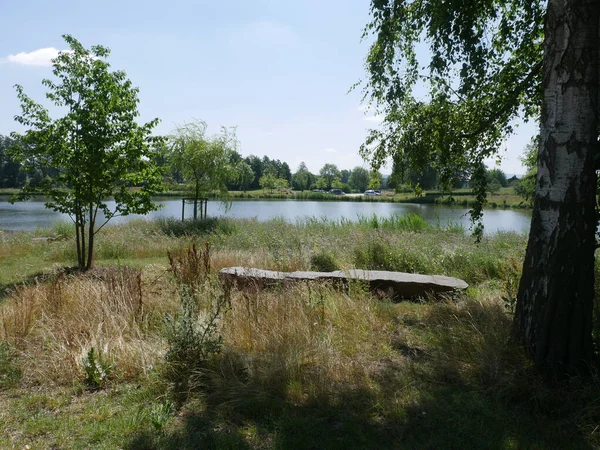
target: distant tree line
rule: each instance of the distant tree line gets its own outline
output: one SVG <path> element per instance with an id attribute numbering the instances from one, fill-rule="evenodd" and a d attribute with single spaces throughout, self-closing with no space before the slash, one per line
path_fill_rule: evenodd
<path id="1" fill-rule="evenodd" d="M 457 168 L 453 173 L 443 173 L 432 163 L 425 163 L 422 168 L 409 167 L 398 162 L 394 162 L 392 174 L 387 181 L 387 187 L 398 191 L 402 191 L 408 189 L 429 190 L 437 190 L 449 192 L 455 189 L 470 188 L 472 173 L 468 170 L 461 170 Z M 522 182 L 515 177 L 508 179 L 505 173 L 500 168 L 488 168 L 484 166 L 485 179 L 488 192 L 492 194 L 497 193 L 502 188 L 513 186 L 517 194 L 522 195 L 525 199 L 527 194 L 522 186 Z M 521 160 L 529 167 L 526 156 Z"/>
<path id="2" fill-rule="evenodd" d="M 426 164 L 421 171 L 412 169 L 403 172 L 398 164 L 394 164 L 391 176 L 385 178 L 378 172 L 358 166 L 350 170 L 344 169 L 340 170 L 335 164 L 327 163 L 316 173 L 311 172 L 305 163 L 301 162 L 293 174 L 287 162 L 254 155 L 243 157 L 237 150 L 235 145 L 231 145 L 229 151 L 224 155 L 227 160 L 221 160 L 219 171 L 226 175 L 218 190 L 222 191 L 233 190 L 245 191 L 249 190 L 264 189 L 271 192 L 276 189 L 285 188 L 301 191 L 318 189 L 323 190 L 340 189 L 345 192 L 363 192 L 367 189 L 381 189 L 412 190 L 417 186 L 423 190 L 441 189 L 446 190 L 469 187 L 470 173 L 459 173 L 451 187 L 442 185 L 442 177 L 432 165 Z M 56 171 L 44 165 L 27 167 L 10 158 L 9 149 L 16 142 L 12 138 L 0 135 L 0 188 L 21 188 L 27 186 L 37 186 L 46 178 L 54 178 Z M 167 181 L 177 184 L 192 182 L 195 177 L 182 162 L 187 158 L 173 160 L 173 152 L 157 157 L 157 165 L 163 166 Z M 492 194 L 512 184 L 501 169 L 486 169 L 488 189 Z M 535 176 L 528 175 L 525 179 L 515 184 L 516 192 L 527 199 L 530 195 L 529 180 Z M 202 154 L 200 160 L 207 156 Z M 188 154 L 187 161 L 191 160 Z"/>
<path id="3" fill-rule="evenodd" d="M 9 137 L 0 135 L 0 188 L 21 188 L 27 186 L 37 186 L 46 178 L 53 178 L 56 174 L 56 170 L 40 165 L 33 165 L 27 170 L 23 164 L 10 157 L 10 149 L 17 142 Z"/>

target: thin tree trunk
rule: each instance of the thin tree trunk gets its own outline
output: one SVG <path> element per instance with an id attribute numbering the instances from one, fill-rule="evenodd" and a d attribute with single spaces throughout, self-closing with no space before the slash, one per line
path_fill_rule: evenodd
<path id="1" fill-rule="evenodd" d="M 76 208 L 75 215 L 76 237 L 77 254 L 78 262 L 78 266 L 81 267 L 83 266 L 82 257 L 81 247 L 80 234 L 80 211 Z"/>
<path id="2" fill-rule="evenodd" d="M 91 268 L 93 260 L 94 240 L 95 215 L 93 211 L 93 204 L 90 203 L 89 208 L 89 214 L 88 237 L 88 247 L 87 262 L 85 268 L 87 270 Z"/>
<path id="3" fill-rule="evenodd" d="M 85 226 L 84 213 L 80 211 L 80 221 L 79 230 L 81 237 L 81 259 L 80 268 L 83 269 L 85 268 L 86 254 L 86 247 L 85 230 Z"/>
<path id="4" fill-rule="evenodd" d="M 531 228 L 518 295 L 513 331 L 514 338 L 523 344 L 539 370 L 549 378 L 558 379 L 568 375 L 587 371 L 593 358 L 592 339 L 592 313 L 594 293 L 594 252 L 596 224 L 596 183 L 595 158 L 598 152 L 598 128 L 599 24 L 600 0 L 549 0 L 545 28 L 543 100 L 541 122 L 541 140 L 538 161 L 538 173 Z"/>
<path id="5" fill-rule="evenodd" d="M 193 218 L 195 222 L 197 219 L 198 204 L 199 194 L 199 182 L 197 178 L 196 177 L 195 192 L 194 205 L 194 209 Z"/>

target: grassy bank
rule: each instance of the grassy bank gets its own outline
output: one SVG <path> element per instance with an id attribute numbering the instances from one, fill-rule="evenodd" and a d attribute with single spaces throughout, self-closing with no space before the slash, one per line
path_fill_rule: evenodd
<path id="1" fill-rule="evenodd" d="M 271 192 L 260 189 L 252 191 L 231 191 L 229 195 L 231 200 L 281 200 L 285 199 L 293 200 L 330 201 L 359 202 L 379 202 L 400 203 L 437 204 L 470 207 L 474 205 L 475 198 L 468 189 L 460 189 L 450 195 L 446 192 L 434 191 L 428 191 L 417 197 L 412 192 L 395 193 L 391 191 L 383 191 L 381 196 L 347 195 L 342 196 L 319 192 L 305 191 Z M 515 194 L 513 188 L 504 188 L 498 193 L 488 196 L 487 208 L 495 208 L 530 209 L 532 205 Z M 169 190 L 160 194 L 157 198 L 173 198 L 178 199 L 190 197 L 190 191 Z M 0 196 L 4 196 L 8 199 L 19 191 L 18 189 L 0 189 Z M 210 194 L 209 199 L 218 199 L 217 194 Z"/>
<path id="2" fill-rule="evenodd" d="M 381 196 L 348 195 L 342 196 L 318 192 L 304 191 L 293 191 L 289 193 L 281 192 L 270 193 L 262 190 L 243 192 L 234 191 L 230 193 L 233 200 L 283 199 L 306 200 L 340 201 L 359 202 L 384 202 L 399 203 L 438 204 L 470 207 L 474 205 L 475 198 L 469 189 L 460 189 L 450 194 L 439 191 L 428 191 L 419 196 L 415 196 L 412 192 L 395 193 L 391 191 L 383 191 Z M 496 208 L 529 209 L 532 205 L 525 201 L 519 196 L 515 194 L 513 188 L 504 188 L 499 192 L 488 196 L 487 207 Z"/>
<path id="3" fill-rule="evenodd" d="M 97 269 L 83 275 L 63 271 L 75 258 L 70 226 L 61 225 L 34 233 L 0 233 L 0 343 L 0 448 L 216 448 L 591 448 L 600 445 L 600 390 L 597 383 L 576 379 L 561 388 L 551 388 L 538 379 L 520 350 L 509 342 L 510 318 L 526 241 L 524 236 L 505 232 L 485 238 L 478 246 L 460 227 L 432 227 L 416 216 L 363 219 L 357 222 L 310 219 L 291 225 L 283 221 L 209 220 L 201 222 L 153 221 L 108 227 L 98 236 Z M 224 289 L 216 281 L 218 269 L 235 264 L 279 270 L 329 270 L 355 267 L 449 275 L 464 279 L 471 285 L 467 293 L 443 300 L 395 303 L 373 294 L 357 283 L 344 293 L 326 285 L 302 285 L 259 292 Z"/>

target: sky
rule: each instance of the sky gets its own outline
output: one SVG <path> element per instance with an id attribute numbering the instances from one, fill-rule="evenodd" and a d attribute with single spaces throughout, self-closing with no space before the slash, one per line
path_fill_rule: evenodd
<path id="1" fill-rule="evenodd" d="M 378 126 L 378 117 L 361 107 L 361 89 L 350 91 L 351 86 L 365 78 L 364 63 L 369 44 L 361 41 L 362 30 L 369 19 L 369 0 L 231 0 L 224 2 L 197 0 L 144 1 L 112 0 L 97 2 L 86 0 L 23 0 L 16 2 L 0 1 L 0 135 L 22 130 L 12 119 L 21 112 L 13 85 L 20 84 L 31 98 L 43 103 L 46 90 L 40 80 L 52 77 L 50 59 L 67 46 L 60 35 L 71 34 L 86 47 L 98 44 L 111 48 L 110 63 L 113 69 L 124 70 L 140 92 L 140 121 L 161 118 L 157 133 L 168 134 L 178 125 L 195 120 L 208 122 L 209 133 L 217 133 L 221 126 L 236 126 L 242 155 L 264 155 L 287 162 L 294 171 L 303 160 L 314 174 L 326 163 L 335 163 L 341 170 L 366 165 L 357 152 L 369 129 Z M 500 168 L 509 174 L 521 174 L 525 172 L 518 158 L 536 130 L 534 124 L 520 124 L 515 134 L 509 138 L 500 150 Z M 488 165 L 496 167 L 494 159 Z"/>

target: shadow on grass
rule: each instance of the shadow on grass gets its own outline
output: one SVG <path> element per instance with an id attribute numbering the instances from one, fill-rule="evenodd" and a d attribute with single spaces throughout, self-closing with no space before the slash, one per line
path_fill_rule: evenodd
<path id="1" fill-rule="evenodd" d="M 383 369 L 377 385 L 369 389 L 347 389 L 327 398 L 312 397 L 300 404 L 293 402 L 280 387 L 276 388 L 270 380 L 263 380 L 263 387 L 252 384 L 232 386 L 228 397 L 208 394 L 200 400 L 188 402 L 174 425 L 165 432 L 142 432 L 125 447 L 130 450 L 149 449 L 240 449 L 249 448 L 298 449 L 482 449 L 559 448 L 582 449 L 594 448 L 585 438 L 582 431 L 558 404 L 564 400 L 561 396 L 553 396 L 557 410 L 544 411 L 533 394 L 525 392 L 509 396 L 460 383 L 449 384 L 429 383 L 422 386 L 418 398 L 408 406 L 394 406 L 394 399 L 402 395 L 402 382 L 399 368 L 391 364 Z"/>
<path id="2" fill-rule="evenodd" d="M 287 449 L 548 449 L 593 449 L 599 442 L 597 434 L 600 421 L 600 385 L 574 378 L 567 386 L 551 387 L 541 382 L 519 350 L 507 340 L 511 322 L 500 304 L 468 301 L 435 304 L 427 308 L 419 321 L 401 332 L 414 332 L 409 339 L 392 342 L 393 352 L 379 360 L 370 370 L 368 379 L 342 385 L 318 372 L 319 367 L 306 367 L 305 376 L 317 376 L 322 390 L 311 390 L 276 370 L 282 366 L 277 354 L 266 356 L 261 367 L 242 364 L 243 358 L 235 355 L 221 355 L 220 363 L 197 383 L 202 389 L 184 405 L 178 417 L 165 429 L 142 432 L 125 447 L 130 450 L 149 449 L 236 449 L 252 448 Z M 241 364 L 223 363 L 228 358 Z"/>
<path id="3" fill-rule="evenodd" d="M 12 293 L 18 288 L 24 286 L 28 286 L 46 282 L 56 277 L 56 273 L 44 272 L 42 271 L 25 276 L 17 281 L 16 282 L 4 283 L 5 284 L 0 283 L 0 303 L 2 303 L 6 297 Z M 66 268 L 66 270 L 71 270 L 71 268 Z M 75 267 L 72 269 L 76 269 Z"/>
<path id="4" fill-rule="evenodd" d="M 138 275 L 138 270 L 132 267 L 124 266 L 119 267 L 97 265 L 87 270 L 83 269 L 78 266 L 70 266 L 56 267 L 51 271 L 38 272 L 27 276 L 14 283 L 0 284 L 0 305 L 5 298 L 20 288 L 37 284 L 51 283 L 66 277 L 75 276 L 85 276 L 101 280 L 105 280 L 114 278 L 115 274 L 127 275 L 128 277 Z"/>

